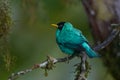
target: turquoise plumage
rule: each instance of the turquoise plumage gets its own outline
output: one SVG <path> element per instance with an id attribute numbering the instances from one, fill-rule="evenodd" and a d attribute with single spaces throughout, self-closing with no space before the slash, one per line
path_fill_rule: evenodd
<path id="1" fill-rule="evenodd" d="M 56 24 L 58 25 L 52 24 L 52 26 L 56 26 L 57 27 L 56 36 L 56 41 L 62 52 L 66 53 L 67 54 L 72 55 L 77 53 L 78 55 L 81 51 L 85 51 L 90 58 L 94 57 L 98 57 L 99 56 L 89 45 L 87 40 L 84 36 L 81 31 L 75 28 L 74 28 L 72 24 L 68 22 L 59 22 L 61 23 Z"/>

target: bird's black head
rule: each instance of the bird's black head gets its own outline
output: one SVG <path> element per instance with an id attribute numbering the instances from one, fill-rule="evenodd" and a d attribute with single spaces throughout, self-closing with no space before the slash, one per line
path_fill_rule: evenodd
<path id="1" fill-rule="evenodd" d="M 64 26 L 65 22 L 60 22 L 56 25 L 58 25 L 58 29 L 61 30 L 62 30 L 62 29 Z"/>

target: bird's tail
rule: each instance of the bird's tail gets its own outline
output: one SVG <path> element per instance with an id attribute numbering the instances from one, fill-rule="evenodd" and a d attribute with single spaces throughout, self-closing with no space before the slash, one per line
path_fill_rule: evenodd
<path id="1" fill-rule="evenodd" d="M 85 51 L 90 58 L 97 57 L 101 56 L 93 50 L 85 41 L 83 44 L 82 42 L 82 46 L 85 50 Z"/>

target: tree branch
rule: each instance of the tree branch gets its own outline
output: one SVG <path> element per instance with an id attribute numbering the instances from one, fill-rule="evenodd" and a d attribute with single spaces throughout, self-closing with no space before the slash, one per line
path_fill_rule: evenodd
<path id="1" fill-rule="evenodd" d="M 10 80 L 14 80 L 18 77 L 34 70 L 34 69 L 43 68 L 46 70 L 49 70 L 53 68 L 54 64 L 67 61 L 72 59 L 77 55 L 72 55 L 67 57 L 61 58 L 56 58 L 58 59 L 48 56 L 47 60 L 42 63 L 38 64 L 36 64 L 31 68 L 21 71 L 20 71 L 16 73 L 12 73 L 12 75 L 7 79 Z M 89 67 L 87 66 L 89 66 L 87 62 L 87 57 L 85 53 L 86 52 L 82 52 L 79 57 L 81 57 L 81 61 L 80 65 L 77 65 L 77 71 L 78 69 L 77 74 L 75 80 L 86 80 L 86 75 L 89 71 Z M 117 36 L 120 31 L 120 29 L 116 28 L 115 28 L 104 42 L 94 47 L 93 49 L 96 51 L 100 50 L 104 48 L 113 41 L 113 39 Z"/>
<path id="2" fill-rule="evenodd" d="M 116 28 L 112 30 L 112 31 L 106 40 L 102 43 L 98 45 L 93 48 L 95 51 L 98 51 L 104 48 L 109 45 L 118 34 L 120 31 L 120 27 L 119 29 L 120 25 L 120 24 L 116 25 L 118 24 L 112 24 L 111 26 Z"/>
<path id="3" fill-rule="evenodd" d="M 48 66 L 50 63 L 54 64 L 62 62 L 67 62 L 65 61 L 70 60 L 75 57 L 73 56 L 75 55 L 72 55 L 67 57 L 61 58 L 56 58 L 58 59 L 48 56 L 48 59 L 42 63 L 38 64 L 36 64 L 32 67 L 28 69 L 21 71 L 20 71 L 16 73 L 12 73 L 12 75 L 7 79 L 10 80 L 14 80 L 20 76 L 32 71 L 35 69 L 42 68 L 51 69 L 53 66 L 51 66 L 48 68 Z"/>
<path id="4" fill-rule="evenodd" d="M 87 64 L 86 66 L 87 58 L 87 56 L 85 52 L 82 52 L 81 57 L 80 55 L 81 59 L 81 63 L 77 65 L 76 71 L 77 73 L 75 79 L 76 80 L 87 80 L 87 77 L 86 79 L 88 72 L 89 68 Z M 75 66 L 76 66 L 76 65 L 75 64 Z"/>

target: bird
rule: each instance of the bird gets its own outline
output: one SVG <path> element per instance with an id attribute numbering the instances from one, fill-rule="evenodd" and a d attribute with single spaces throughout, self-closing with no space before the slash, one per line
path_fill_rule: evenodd
<path id="1" fill-rule="evenodd" d="M 79 29 L 75 28 L 70 22 L 60 22 L 56 24 L 52 24 L 50 25 L 57 28 L 56 33 L 56 43 L 57 43 L 59 47 L 62 52 L 69 55 L 78 54 L 82 52 L 83 51 L 90 57 L 88 58 L 93 58 L 101 56 L 96 52 L 95 52 L 89 44 L 88 40 L 86 38 Z"/>

